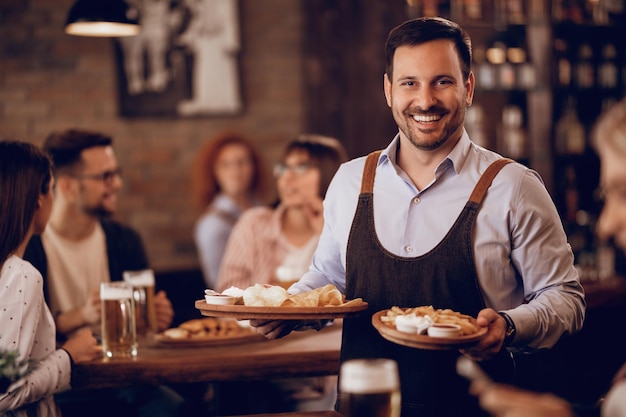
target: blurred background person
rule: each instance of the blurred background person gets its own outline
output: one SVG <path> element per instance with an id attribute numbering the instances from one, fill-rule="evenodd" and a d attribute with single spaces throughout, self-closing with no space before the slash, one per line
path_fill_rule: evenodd
<path id="1" fill-rule="evenodd" d="M 40 273 L 28 262 L 22 259 L 27 244 L 31 236 L 42 232 L 49 218 L 53 202 L 52 190 L 53 184 L 51 160 L 32 144 L 0 140 L 0 237 L 0 307 L 0 351 L 18 351 L 17 359 L 26 363 L 31 370 L 24 376 L 11 384 L 5 392 L 0 392 L 0 414 L 14 416 L 53 416 L 60 415 L 54 400 L 53 394 L 70 388 L 71 363 L 88 361 L 103 354 L 91 332 L 86 330 L 65 342 L 60 349 L 56 349 L 55 324 L 51 313 L 45 302 L 43 292 L 43 281 Z"/>
<path id="2" fill-rule="evenodd" d="M 626 97 L 613 106 L 600 117 L 592 133 L 592 144 L 600 158 L 600 193 L 604 201 L 604 205 L 597 223 L 597 234 L 600 239 L 605 240 L 613 239 L 618 247 L 626 252 Z M 473 394 L 478 396 L 482 407 L 496 417 L 570 417 L 600 414 L 604 417 L 626 417 L 626 363 L 614 376 L 611 388 L 607 394 L 599 403 L 601 408 L 593 410 L 581 410 L 554 394 L 533 392 L 506 385 L 490 383 L 489 381 L 479 380 L 472 383 L 470 389 Z"/>
<path id="3" fill-rule="evenodd" d="M 345 149 L 337 139 L 319 135 L 302 135 L 286 145 L 282 160 L 273 168 L 279 200 L 271 207 L 252 208 L 245 212 L 235 226 L 227 245 L 219 277 L 218 290 L 235 286 L 244 289 L 257 283 L 287 286 L 308 270 L 323 226 L 322 204 L 328 185 L 341 163 L 347 160 Z M 335 402 L 337 378 L 327 377 L 287 379 L 247 383 L 219 384 L 217 399 L 218 413 L 239 414 L 298 411 L 332 410 Z"/>
<path id="4" fill-rule="evenodd" d="M 260 197 L 264 186 L 261 158 L 258 151 L 249 140 L 238 134 L 228 132 L 219 135 L 208 141 L 198 154 L 195 162 L 192 179 L 194 200 L 198 208 L 204 211 L 194 226 L 194 237 L 201 267 L 207 288 L 216 289 L 218 276 L 227 241 L 237 220 L 244 211 L 251 207 L 260 205 Z"/>
<path id="5" fill-rule="evenodd" d="M 26 249 L 24 258 L 31 262 L 42 274 L 44 282 L 44 293 L 52 311 L 57 328 L 57 337 L 60 341 L 85 327 L 92 328 L 98 335 L 101 315 L 100 282 L 123 281 L 123 271 L 136 271 L 149 268 L 147 257 L 140 236 L 135 230 L 112 219 L 117 207 L 118 193 L 122 186 L 121 172 L 112 145 L 112 138 L 102 133 L 83 130 L 72 129 L 49 134 L 42 147 L 52 158 L 56 180 L 52 210 L 49 223 L 41 235 L 32 237 Z M 176 415 L 182 399 L 171 390 L 163 387 L 134 386 L 124 389 L 104 390 L 77 394 L 73 392 L 57 395 L 57 401 L 66 417 L 104 412 L 108 415 L 125 412 L 153 417 Z M 157 332 L 170 327 L 174 314 L 172 306 L 165 292 L 159 290 L 154 297 Z M 112 411 L 116 403 L 120 410 Z"/>
<path id="6" fill-rule="evenodd" d="M 218 289 L 222 290 L 233 286 L 244 288 L 257 283 L 264 284 L 282 284 L 286 286 L 292 281 L 297 279 L 309 268 L 323 225 L 322 202 L 329 184 L 340 164 L 346 161 L 346 153 L 340 142 L 333 138 L 316 135 L 301 135 L 287 145 L 281 162 L 274 167 L 278 196 L 278 200 L 273 207 L 260 207 L 249 210 L 242 215 L 235 227 L 227 244 L 219 276 Z"/>

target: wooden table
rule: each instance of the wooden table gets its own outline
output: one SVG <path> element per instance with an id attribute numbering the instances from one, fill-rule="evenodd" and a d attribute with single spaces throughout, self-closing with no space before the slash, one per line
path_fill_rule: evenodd
<path id="1" fill-rule="evenodd" d="M 72 371 L 72 387 L 77 390 L 125 386 L 136 384 L 147 384 L 158 385 L 176 383 L 262 379 L 280 377 L 301 377 L 339 374 L 339 355 L 341 343 L 341 321 L 318 332 L 312 330 L 292 333 L 282 339 L 274 340 L 261 339 L 257 341 L 241 344 L 207 347 L 181 347 L 139 346 L 137 358 L 108 360 L 102 359 L 74 365 Z"/>
<path id="2" fill-rule="evenodd" d="M 243 416 L 237 416 L 240 417 L 344 417 L 343 414 L 333 411 L 317 411 L 315 412 L 297 412 L 287 413 L 265 414 L 258 414 Z"/>

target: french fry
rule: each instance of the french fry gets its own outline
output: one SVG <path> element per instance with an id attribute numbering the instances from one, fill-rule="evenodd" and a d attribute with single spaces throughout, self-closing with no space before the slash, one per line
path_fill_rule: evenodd
<path id="1" fill-rule="evenodd" d="M 440 323 L 455 324 L 459 325 L 463 336 L 470 335 L 477 333 L 480 329 L 475 323 L 474 318 L 468 315 L 448 309 L 435 309 L 431 306 L 421 306 L 403 309 L 397 306 L 392 306 L 385 315 L 381 317 L 381 321 L 386 324 L 395 327 L 395 320 L 398 315 L 405 315 L 428 316 L 432 319 L 434 323 Z"/>

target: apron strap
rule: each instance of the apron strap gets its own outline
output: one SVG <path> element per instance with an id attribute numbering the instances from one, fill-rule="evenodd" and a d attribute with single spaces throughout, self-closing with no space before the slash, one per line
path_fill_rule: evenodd
<path id="1" fill-rule="evenodd" d="M 502 158 L 492 163 L 485 171 L 479 180 L 469 198 L 469 202 L 473 202 L 479 204 L 482 202 L 486 193 L 492 182 L 495 177 L 504 166 L 514 161 L 508 158 Z"/>
<path id="2" fill-rule="evenodd" d="M 487 190 L 495 177 L 504 166 L 514 161 L 508 158 L 502 158 L 492 163 L 485 171 L 479 180 L 469 198 L 469 202 L 480 204 L 484 198 Z M 373 193 L 373 187 L 377 162 L 382 151 L 378 150 L 370 153 L 367 157 L 364 168 L 361 187 L 361 194 L 366 193 Z"/>
<path id="3" fill-rule="evenodd" d="M 381 149 L 370 153 L 367 157 L 363 173 L 361 189 L 361 194 L 366 193 L 373 193 L 373 187 L 375 175 L 376 168 L 379 157 L 381 153 Z"/>

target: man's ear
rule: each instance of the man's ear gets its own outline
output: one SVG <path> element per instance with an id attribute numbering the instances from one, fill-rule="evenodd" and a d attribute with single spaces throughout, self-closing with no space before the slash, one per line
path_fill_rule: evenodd
<path id="1" fill-rule="evenodd" d="M 77 181 L 73 178 L 67 175 L 59 175 L 56 180 L 55 191 L 60 194 L 65 198 L 70 199 L 77 194 Z"/>
<path id="2" fill-rule="evenodd" d="M 391 81 L 388 77 L 388 73 L 385 73 L 383 82 L 384 84 L 384 91 L 388 107 L 392 107 L 391 96 Z"/>

